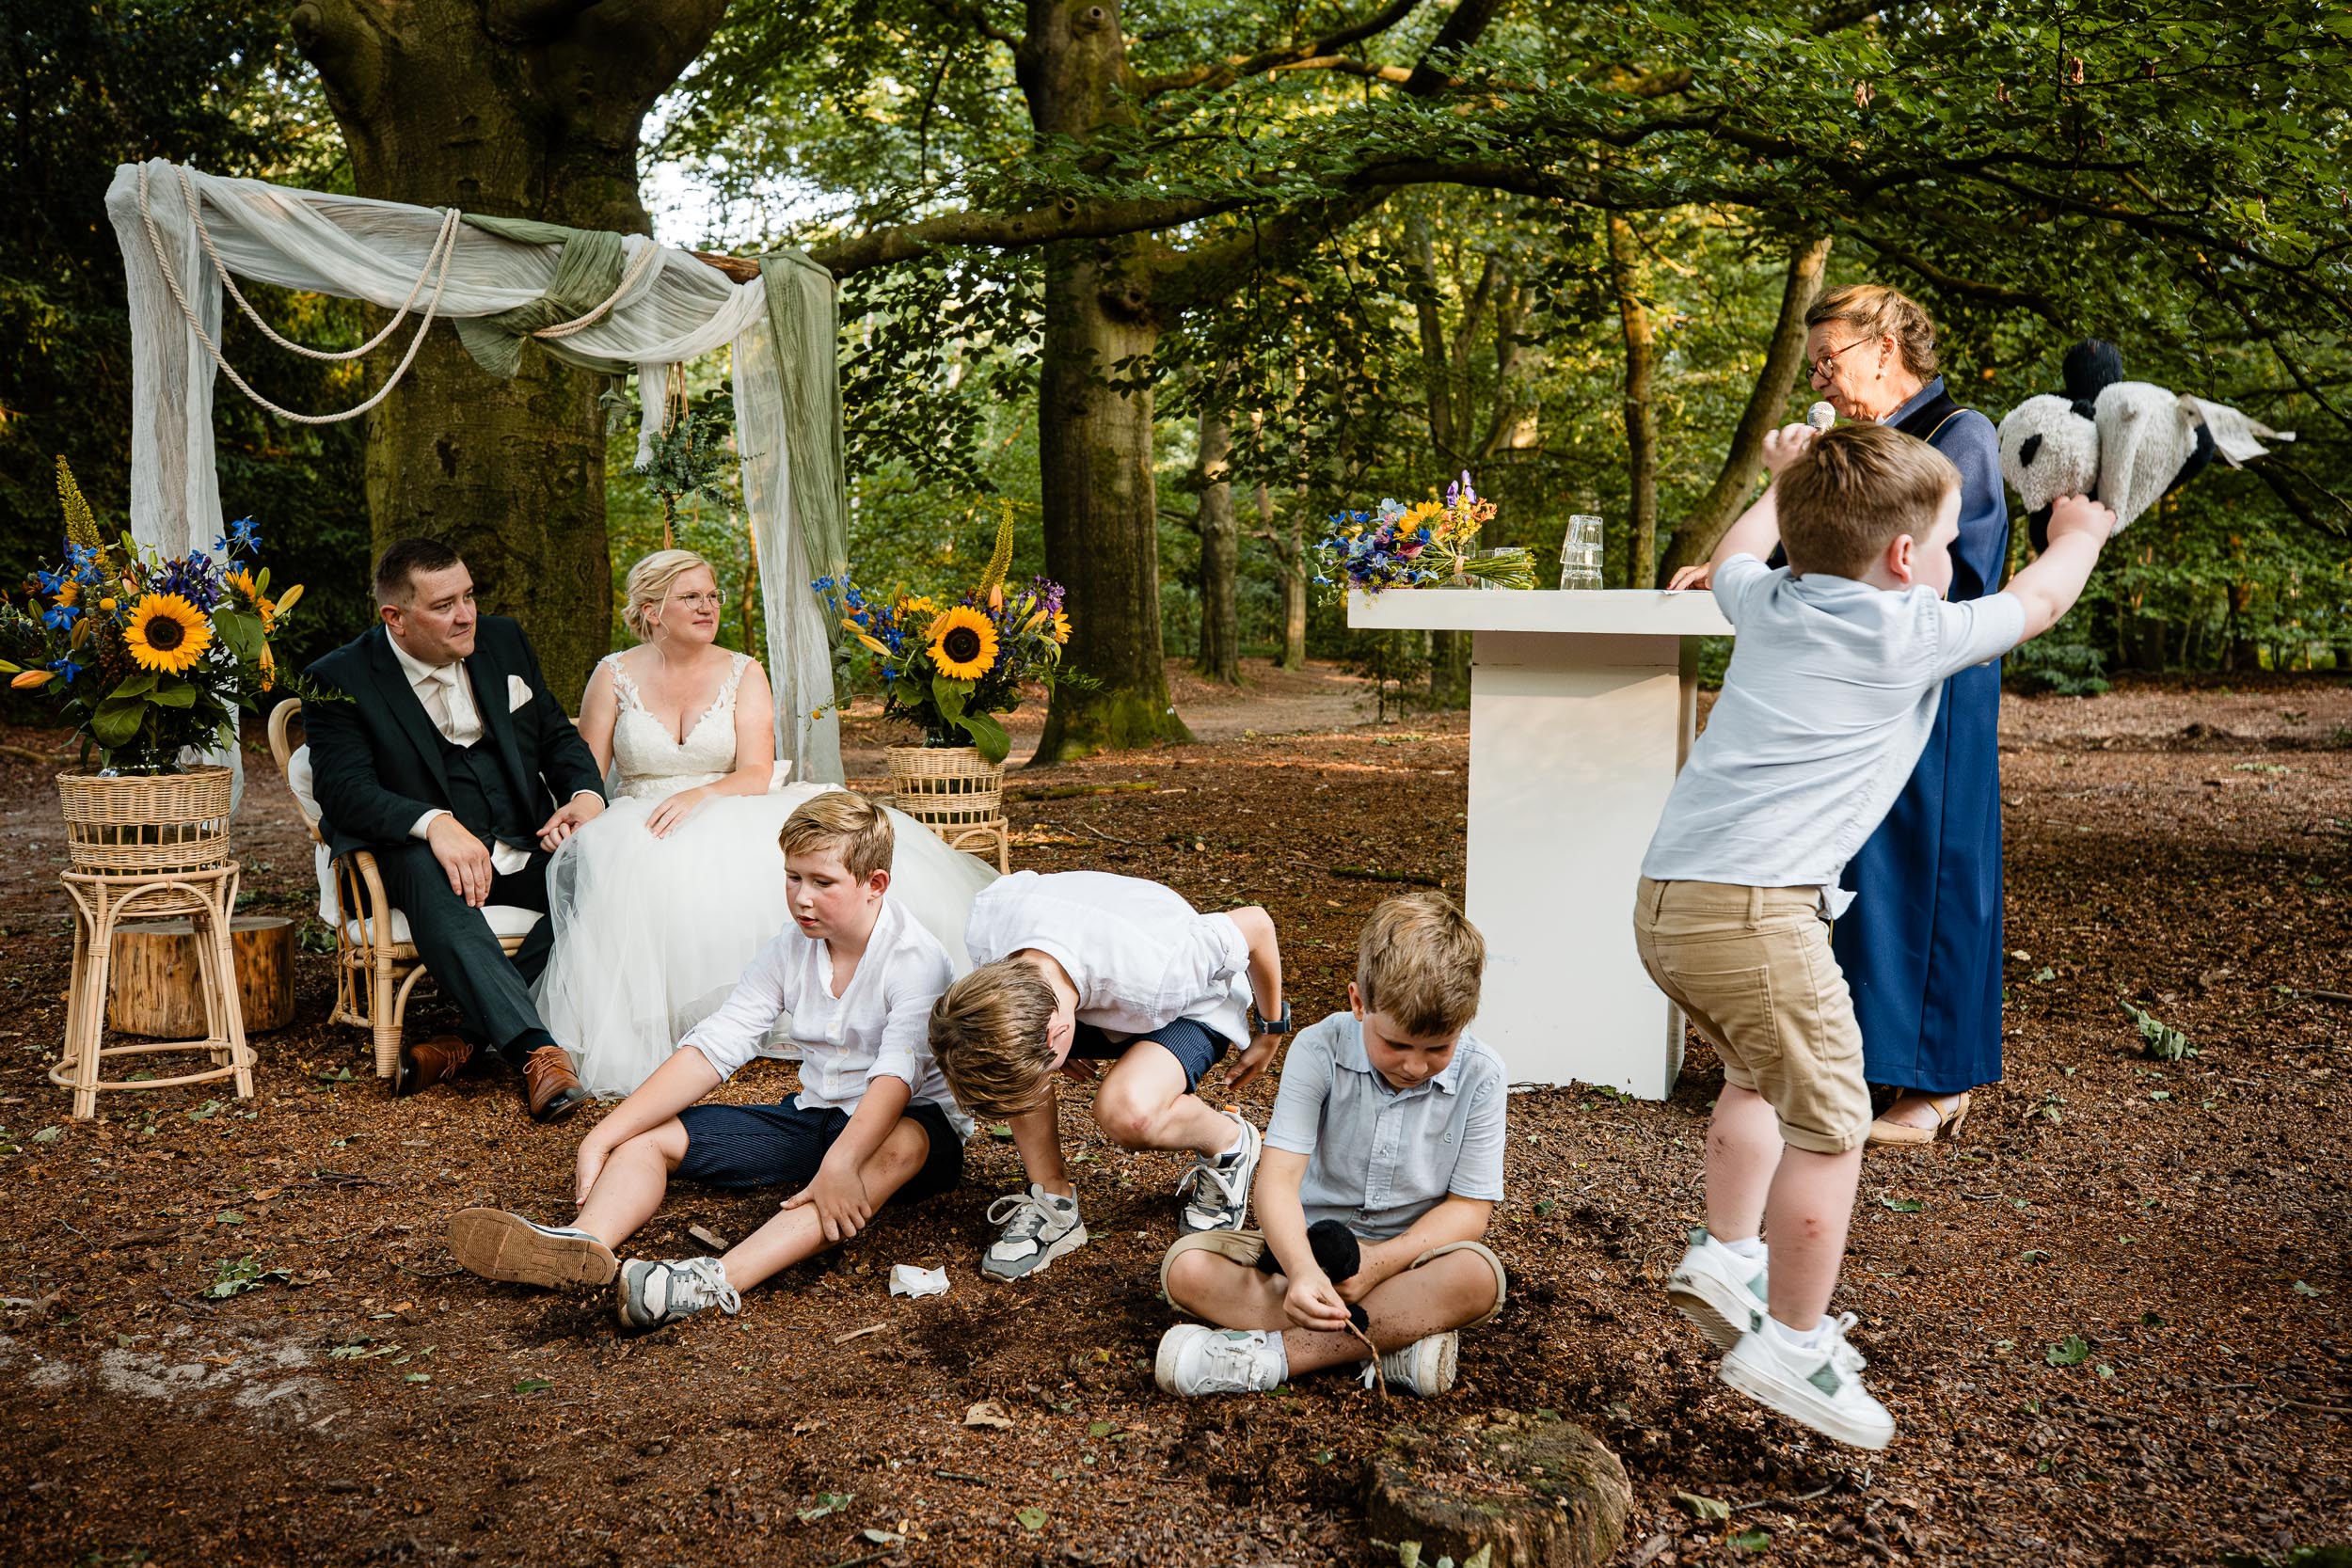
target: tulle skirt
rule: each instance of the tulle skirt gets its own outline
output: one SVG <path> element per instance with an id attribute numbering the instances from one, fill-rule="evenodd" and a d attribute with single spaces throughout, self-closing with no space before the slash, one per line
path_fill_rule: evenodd
<path id="1" fill-rule="evenodd" d="M 755 797 L 719 797 L 706 801 L 664 839 L 645 831 L 657 800 L 622 798 L 560 847 L 547 871 L 554 949 L 533 993 L 544 1025 L 571 1055 L 584 1085 L 601 1096 L 633 1091 L 672 1052 L 680 1037 L 723 1003 L 755 953 L 789 924 L 779 831 L 792 809 L 830 785 L 799 784 Z M 962 934 L 974 897 L 997 873 L 972 855 L 951 849 L 924 826 L 893 809 L 896 846 L 890 896 L 940 940 L 961 974 L 969 969 Z"/>

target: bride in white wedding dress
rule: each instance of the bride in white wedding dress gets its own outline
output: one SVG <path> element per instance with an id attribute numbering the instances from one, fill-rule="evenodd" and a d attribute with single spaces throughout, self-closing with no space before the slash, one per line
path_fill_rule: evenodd
<path id="1" fill-rule="evenodd" d="M 553 952 L 533 993 L 545 1026 L 571 1055 L 583 1085 L 600 1096 L 629 1093 L 668 1056 L 681 1035 L 723 1001 L 755 951 L 786 926 L 786 885 L 777 832 L 798 803 L 835 784 L 787 784 L 774 762 L 770 686 L 758 661 L 715 645 L 722 599 L 710 565 L 692 551 L 660 550 L 631 567 L 625 621 L 642 645 L 599 661 L 583 696 L 580 733 L 606 771 L 611 807 L 560 846 L 548 869 Z M 969 968 L 961 937 L 975 894 L 997 874 L 975 857 L 950 848 L 914 818 L 890 811 L 897 840 L 889 895 L 942 941 L 961 974 Z"/>

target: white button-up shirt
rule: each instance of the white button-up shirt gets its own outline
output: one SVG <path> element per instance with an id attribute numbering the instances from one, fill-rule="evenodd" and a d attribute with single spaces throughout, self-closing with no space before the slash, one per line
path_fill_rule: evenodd
<path id="1" fill-rule="evenodd" d="M 1026 948 L 1045 952 L 1062 966 L 1079 993 L 1074 1017 L 1118 1038 L 1138 1036 L 1181 1018 L 1194 1019 L 1240 1047 L 1248 1045 L 1248 1007 L 1250 1004 L 1248 944 L 1230 915 L 1199 913 L 1179 893 L 1156 881 L 1090 871 L 1047 874 L 1025 871 L 991 882 L 977 895 L 967 925 L 966 950 L 974 965 L 992 962 Z"/>
<path id="2" fill-rule="evenodd" d="M 482 738 L 485 729 L 462 659 L 439 666 L 429 665 L 410 654 L 388 631 L 387 641 L 435 728 L 455 746 L 470 748 Z M 502 843 L 492 843 L 490 852 L 494 872 L 512 876 L 529 865 L 529 851 Z M 411 838 L 426 841 L 433 819 L 450 813 L 438 807 L 422 814 L 410 828 Z"/>
<path id="3" fill-rule="evenodd" d="M 832 991 L 833 957 L 826 942 L 787 927 L 760 949 L 722 1006 L 690 1030 L 678 1046 L 699 1050 L 724 1080 L 755 1056 L 779 1017 L 789 1015 L 788 1037 L 802 1056 L 798 1104 L 804 1109 L 854 1111 L 874 1076 L 897 1077 L 910 1085 L 911 1102 L 934 1101 L 948 1109 L 950 1120 L 968 1136 L 972 1124 L 959 1110 L 928 1043 L 930 1008 L 953 979 L 953 965 L 939 941 L 893 900 L 885 898 L 858 965 L 839 996 Z"/>

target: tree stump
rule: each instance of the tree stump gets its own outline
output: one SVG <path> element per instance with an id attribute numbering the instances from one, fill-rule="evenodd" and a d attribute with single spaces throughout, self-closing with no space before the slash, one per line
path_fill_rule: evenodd
<path id="1" fill-rule="evenodd" d="M 1596 1568 L 1609 1560 L 1620 1543 L 1632 1504 L 1629 1483 L 1619 1458 L 1578 1425 L 1545 1415 L 1529 1418 L 1506 1411 L 1467 1429 L 1440 1431 L 1408 1427 L 1394 1431 L 1368 1465 L 1367 1532 L 1384 1556 L 1407 1543 L 1419 1543 L 1419 1562 L 1429 1566 L 1446 1556 L 1461 1566 L 1486 1549 L 1486 1568 Z"/>
<path id="2" fill-rule="evenodd" d="M 190 919 L 126 923 L 116 930 L 111 958 L 107 1026 L 121 1033 L 169 1039 L 199 1037 L 206 1034 L 195 924 Z M 280 1029 L 293 1020 L 295 923 L 281 915 L 232 916 L 230 943 L 246 1034 Z"/>

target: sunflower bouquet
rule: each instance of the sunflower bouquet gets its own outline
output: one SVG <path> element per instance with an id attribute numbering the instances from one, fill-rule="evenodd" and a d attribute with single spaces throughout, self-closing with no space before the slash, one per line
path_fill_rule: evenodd
<path id="1" fill-rule="evenodd" d="M 990 563 L 978 585 L 950 602 L 908 593 L 877 594 L 846 578 L 818 578 L 813 587 L 828 600 L 848 634 L 838 656 L 844 683 L 862 659 L 879 666 L 886 718 L 903 719 L 922 729 L 925 746 L 973 746 L 990 766 L 1003 763 L 1011 741 L 998 716 L 1020 706 L 1025 682 L 1074 680 L 1059 664 L 1071 632 L 1062 586 L 1040 576 L 1020 588 L 1006 583 L 1013 545 L 1013 515 L 1007 504 Z"/>
<path id="2" fill-rule="evenodd" d="M 304 592 L 299 584 L 272 596 L 268 573 L 253 561 L 262 540 L 248 518 L 231 524 L 211 551 L 167 559 L 127 536 L 107 545 L 64 459 L 56 470 L 67 527 L 62 561 L 55 569 L 39 569 L 23 586 L 23 603 L 0 601 L 0 641 L 12 657 L 0 661 L 13 689 L 40 691 L 56 700 L 59 715 L 102 753 L 107 769 L 147 775 L 181 771 L 183 752 L 234 746 L 237 712 L 251 709 L 281 682 L 269 641 Z"/>
<path id="3" fill-rule="evenodd" d="M 1496 514 L 1496 503 L 1477 496 L 1467 469 L 1446 490 L 1443 500 L 1429 499 L 1408 506 L 1392 499 L 1383 499 L 1375 509 L 1341 512 L 1327 518 L 1334 531 L 1317 545 L 1326 568 L 1313 578 L 1318 585 L 1343 590 L 1353 587 L 1369 593 L 1464 580 L 1482 581 L 1495 587 L 1527 589 L 1534 587 L 1534 558 L 1522 546 L 1477 554 L 1470 546 L 1481 530 Z"/>

